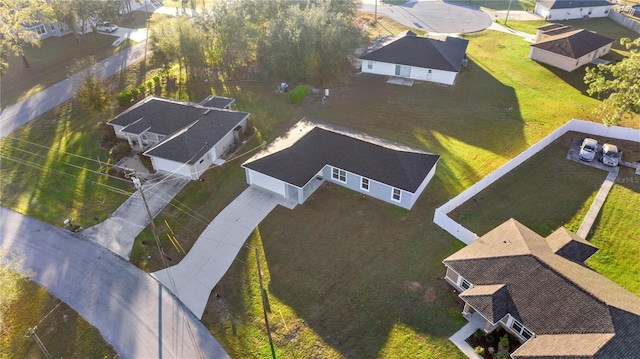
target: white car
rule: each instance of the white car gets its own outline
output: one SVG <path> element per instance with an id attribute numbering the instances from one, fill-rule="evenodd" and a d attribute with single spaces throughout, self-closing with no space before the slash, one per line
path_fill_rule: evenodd
<path id="1" fill-rule="evenodd" d="M 591 138 L 585 138 L 580 146 L 579 157 L 581 160 L 590 162 L 594 160 L 596 155 L 597 145 L 598 145 L 597 141 Z"/>
<path id="2" fill-rule="evenodd" d="M 118 26 L 110 23 L 108 22 L 101 22 L 97 24 L 96 29 L 99 31 L 101 31 L 109 33 L 116 31 L 118 28 Z"/>
<path id="3" fill-rule="evenodd" d="M 605 143 L 602 148 L 602 156 L 601 160 L 603 164 L 614 167 L 618 166 L 619 162 L 619 154 L 617 146 L 611 144 Z"/>

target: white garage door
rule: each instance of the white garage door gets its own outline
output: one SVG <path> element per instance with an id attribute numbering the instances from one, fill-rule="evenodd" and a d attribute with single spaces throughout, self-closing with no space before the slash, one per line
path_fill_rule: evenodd
<path id="1" fill-rule="evenodd" d="M 284 197 L 285 195 L 285 186 L 283 182 L 277 179 L 268 176 L 261 173 L 256 172 L 252 170 L 249 170 L 250 185 L 258 186 L 281 195 Z"/>

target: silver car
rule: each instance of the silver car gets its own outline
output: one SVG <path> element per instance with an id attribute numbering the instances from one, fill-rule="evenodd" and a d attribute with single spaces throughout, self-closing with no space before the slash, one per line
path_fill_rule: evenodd
<path id="1" fill-rule="evenodd" d="M 593 161 L 595 158 L 598 143 L 595 139 L 589 138 L 585 138 L 581 144 L 579 154 L 579 158 L 584 161 Z"/>
<path id="2" fill-rule="evenodd" d="M 605 143 L 602 148 L 602 156 L 601 160 L 603 164 L 614 167 L 619 165 L 619 154 L 617 146 L 611 144 Z"/>

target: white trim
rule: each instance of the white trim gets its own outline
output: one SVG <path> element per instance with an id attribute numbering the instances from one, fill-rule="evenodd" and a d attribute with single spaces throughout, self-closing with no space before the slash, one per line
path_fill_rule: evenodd
<path id="1" fill-rule="evenodd" d="M 347 183 L 347 171 L 339 168 L 335 167 L 332 166 L 331 174 L 331 178 L 342 183 Z M 344 177 L 344 179 L 341 178 Z"/>
<path id="2" fill-rule="evenodd" d="M 361 177 L 360 185 L 360 189 L 364 191 L 369 192 L 370 188 L 370 181 L 369 179 L 365 177 Z M 365 180 L 366 182 L 366 188 L 365 185 Z"/>
<path id="3" fill-rule="evenodd" d="M 394 187 L 392 187 L 391 196 L 391 200 L 397 202 L 401 202 L 402 198 L 402 190 L 398 188 Z M 397 199 L 395 198 L 396 194 L 396 190 L 398 198 Z"/>

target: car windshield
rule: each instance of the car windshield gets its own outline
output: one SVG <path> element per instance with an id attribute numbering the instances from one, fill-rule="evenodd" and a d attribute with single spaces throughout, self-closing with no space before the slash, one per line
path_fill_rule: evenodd
<path id="1" fill-rule="evenodd" d="M 594 152 L 595 148 L 593 146 L 589 145 L 585 145 L 584 148 L 584 150 L 590 152 Z"/>
<path id="2" fill-rule="evenodd" d="M 617 151 L 607 150 L 609 151 L 606 151 L 605 155 L 609 157 L 613 157 L 613 158 L 617 157 L 618 154 Z"/>

